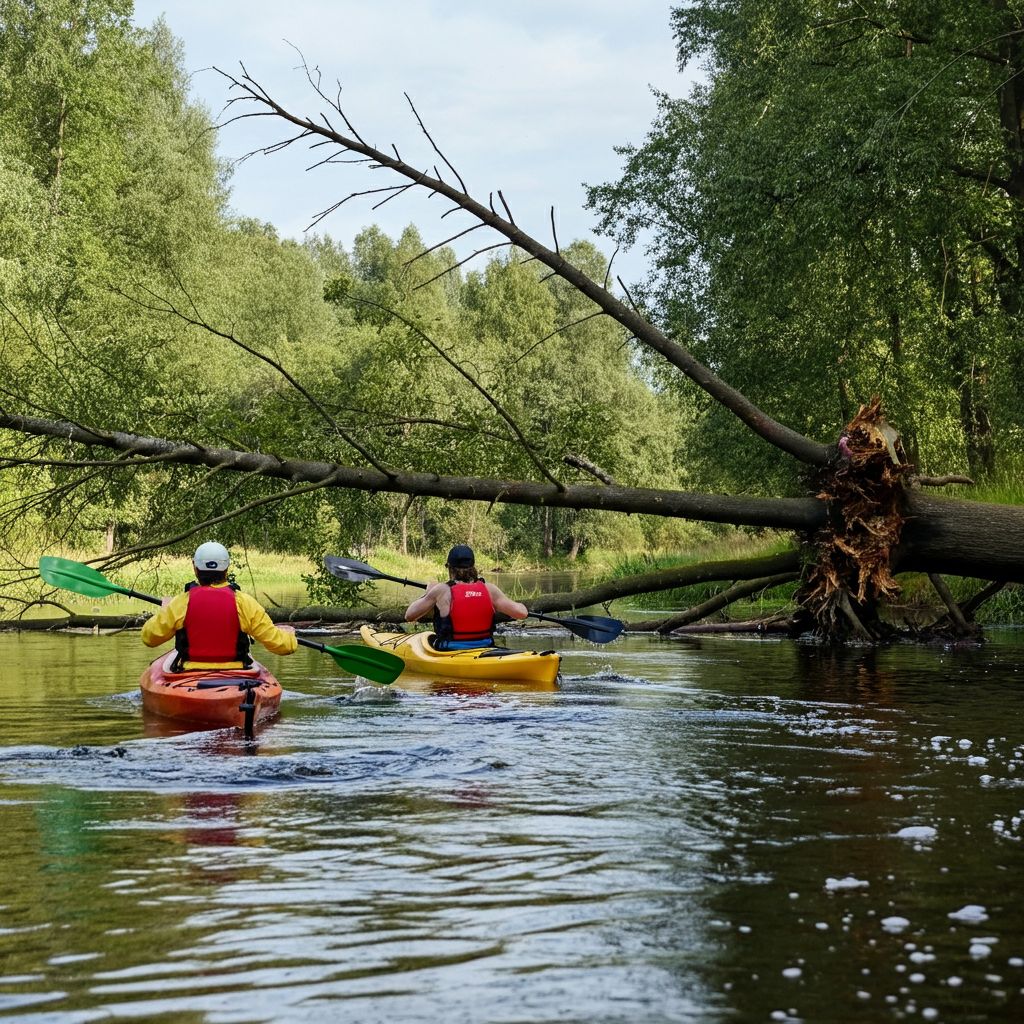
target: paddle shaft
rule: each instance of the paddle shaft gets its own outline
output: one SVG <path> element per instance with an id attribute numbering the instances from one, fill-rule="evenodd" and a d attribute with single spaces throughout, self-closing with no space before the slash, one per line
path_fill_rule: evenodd
<path id="1" fill-rule="evenodd" d="M 89 596 L 101 594 L 119 594 L 138 599 L 163 607 L 164 601 L 160 598 L 133 590 L 114 583 L 86 564 L 46 555 L 40 561 L 40 574 L 49 584 Z M 385 684 L 393 682 L 405 665 L 400 658 L 390 653 L 362 647 L 335 648 L 296 637 L 297 642 L 331 656 L 340 668 Z"/>
<path id="2" fill-rule="evenodd" d="M 530 611 L 527 616 L 540 620 L 554 623 L 571 630 L 584 630 L 591 634 L 595 632 L 613 634 L 609 639 L 613 639 L 621 630 L 621 626 L 615 629 L 604 626 L 599 622 L 573 618 L 558 618 Z M 346 564 L 343 571 L 352 574 L 364 576 L 368 579 L 378 579 L 387 580 L 421 589 L 428 590 L 428 584 L 391 575 L 372 568 L 364 563 Z M 348 560 L 337 559 L 338 563 Z M 327 569 L 332 572 L 330 564 Z"/>

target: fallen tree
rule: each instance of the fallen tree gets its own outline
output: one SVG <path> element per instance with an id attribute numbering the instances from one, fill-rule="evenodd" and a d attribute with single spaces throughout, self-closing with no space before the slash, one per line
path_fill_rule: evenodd
<path id="1" fill-rule="evenodd" d="M 318 405 L 330 425 L 369 465 L 303 459 L 301 452 L 276 454 L 213 445 L 202 439 L 176 440 L 31 414 L 14 395 L 0 409 L 0 428 L 10 436 L 42 438 L 44 443 L 28 455 L 9 448 L 0 466 L 78 467 L 88 476 L 146 470 L 155 466 L 183 465 L 286 482 L 288 486 L 217 516 L 191 522 L 173 536 L 115 551 L 102 563 L 114 567 L 264 505 L 285 501 L 322 488 L 559 508 L 635 513 L 792 531 L 797 544 L 793 552 L 715 577 L 721 569 L 691 566 L 676 571 L 674 586 L 709 579 L 789 580 L 800 572 L 799 612 L 786 627 L 792 632 L 811 630 L 831 640 L 884 638 L 890 634 L 879 607 L 898 593 L 897 574 L 908 571 L 951 574 L 1002 582 L 1024 582 L 1024 509 L 925 496 L 915 484 L 914 472 L 877 399 L 867 404 L 827 442 L 807 437 L 767 414 L 623 300 L 565 259 L 555 238 L 553 249 L 521 230 L 501 194 L 497 195 L 504 214 L 497 213 L 493 193 L 486 203 L 470 195 L 455 171 L 456 184 L 365 142 L 337 103 L 327 97 L 310 74 L 309 79 L 326 111 L 315 118 L 299 116 L 277 102 L 247 73 L 226 76 L 239 101 L 253 106 L 246 114 L 288 126 L 294 133 L 261 149 L 267 154 L 298 142 L 330 147 L 329 163 L 355 158 L 400 177 L 400 184 L 351 194 L 340 202 L 373 191 L 395 196 L 414 186 L 444 197 L 531 260 L 539 262 L 594 303 L 594 312 L 620 323 L 638 345 L 668 362 L 758 438 L 807 468 L 812 485 L 805 497 L 763 497 L 687 493 L 610 484 L 564 484 L 538 462 L 540 481 L 440 475 L 390 467 L 348 437 Z M 530 605 L 537 611 L 572 609 L 659 587 L 667 576 L 609 582 L 577 594 L 540 597 Z M 277 363 L 259 355 L 282 373 L 306 403 L 316 401 Z M 245 348 L 230 335 L 196 317 L 190 322 Z M 87 460 L 78 453 L 106 450 L 120 453 L 117 458 Z M 967 618 L 950 615 L 953 630 L 962 632 L 971 627 Z M 421 327 L 393 314 L 442 353 Z M 169 315 L 182 315 L 171 302 L 156 303 Z M 330 611 L 316 608 L 318 620 L 329 621 Z M 335 130 L 330 119 L 339 117 L 346 130 Z"/>

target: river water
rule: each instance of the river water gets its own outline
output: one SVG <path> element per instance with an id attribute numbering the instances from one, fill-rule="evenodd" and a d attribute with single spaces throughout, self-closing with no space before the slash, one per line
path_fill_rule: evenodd
<path id="1" fill-rule="evenodd" d="M 143 716 L 135 682 L 148 657 L 135 634 L 0 634 L 0 689 L 5 705 L 0 745 L 0 1017 L 44 1023 L 120 1019 L 173 1021 L 550 1022 L 1024 1020 L 1024 694 L 1024 632 L 994 631 L 987 646 L 962 652 L 908 647 L 835 653 L 786 641 L 717 637 L 675 642 L 634 635 L 599 649 L 555 632 L 508 639 L 510 647 L 553 646 L 564 652 L 562 685 L 553 691 L 471 689 L 414 679 L 391 691 L 363 688 L 314 651 L 267 660 L 287 688 L 281 716 L 248 743 L 231 731 L 191 731 Z"/>

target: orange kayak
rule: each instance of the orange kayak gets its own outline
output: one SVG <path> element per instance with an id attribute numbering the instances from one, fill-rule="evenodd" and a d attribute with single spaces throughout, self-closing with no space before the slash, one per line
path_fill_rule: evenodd
<path id="1" fill-rule="evenodd" d="M 249 737 L 255 725 L 278 714 L 283 688 L 269 671 L 256 661 L 250 669 L 193 670 L 175 673 L 168 670 L 176 655 L 172 652 L 155 660 L 143 671 L 140 681 L 144 709 L 158 715 L 221 727 L 235 726 L 244 730 Z"/>

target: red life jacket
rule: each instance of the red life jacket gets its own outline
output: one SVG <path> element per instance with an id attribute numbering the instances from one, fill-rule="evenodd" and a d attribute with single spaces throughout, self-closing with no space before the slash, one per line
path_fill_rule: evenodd
<path id="1" fill-rule="evenodd" d="M 457 641 L 468 641 L 479 640 L 488 642 L 492 640 L 494 625 L 494 607 L 486 584 L 482 579 L 472 583 L 448 581 L 451 592 L 451 609 L 448 617 L 451 623 L 452 633 L 450 639 Z"/>
<path id="2" fill-rule="evenodd" d="M 179 655 L 178 662 L 242 662 L 244 666 L 251 663 L 249 656 L 249 639 L 241 630 L 234 590 L 229 586 L 209 586 L 195 585 L 188 588 L 188 603 L 183 627 L 176 634 L 175 645 Z"/>

